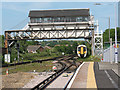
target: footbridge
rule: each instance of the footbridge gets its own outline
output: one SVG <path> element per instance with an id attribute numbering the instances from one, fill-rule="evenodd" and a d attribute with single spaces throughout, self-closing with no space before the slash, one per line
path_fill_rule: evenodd
<path id="1" fill-rule="evenodd" d="M 35 40 L 52 39 L 77 39 L 82 38 L 90 41 L 92 48 L 92 53 L 94 56 L 94 42 L 95 40 L 94 35 L 94 31 L 96 28 L 96 26 L 94 22 L 94 16 L 90 15 L 90 11 L 87 7 L 86 9 L 67 9 L 49 10 L 32 10 L 30 11 L 28 16 L 30 19 L 30 21 L 28 22 L 26 27 L 20 30 L 9 30 L 5 31 L 5 48 L 7 48 L 7 53 L 9 52 L 9 48 L 12 44 L 13 43 L 18 40 Z"/>

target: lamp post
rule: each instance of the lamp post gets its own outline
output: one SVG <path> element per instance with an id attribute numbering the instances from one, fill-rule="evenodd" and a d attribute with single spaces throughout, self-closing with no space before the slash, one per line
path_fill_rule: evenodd
<path id="1" fill-rule="evenodd" d="M 110 42 L 110 15 L 109 17 L 109 44 Z"/>
<path id="2" fill-rule="evenodd" d="M 115 2 L 115 47 L 116 45 L 115 50 L 115 63 L 119 63 L 118 62 L 117 58 L 118 60 L 118 53 L 117 50 L 118 52 L 117 47 L 117 13 L 116 15 L 117 11 L 116 8 L 117 10 L 117 6 Z"/>
<path id="3" fill-rule="evenodd" d="M 100 17 L 103 18 L 108 19 L 108 23 L 109 35 L 109 44 L 110 42 L 110 16 L 108 17 Z"/>
<path id="4" fill-rule="evenodd" d="M 115 8 L 115 63 L 118 63 L 118 58 L 117 45 L 117 13 L 116 15 L 117 11 L 117 9 L 116 11 L 117 7 L 116 2 L 114 6 Z M 93 4 L 96 5 L 103 5 L 100 3 L 95 3 L 97 4 Z M 110 40 L 110 28 L 109 30 L 109 42 Z M 108 3 L 108 5 L 109 5 L 109 4 Z M 110 5 L 111 5 L 111 4 L 110 3 Z"/>

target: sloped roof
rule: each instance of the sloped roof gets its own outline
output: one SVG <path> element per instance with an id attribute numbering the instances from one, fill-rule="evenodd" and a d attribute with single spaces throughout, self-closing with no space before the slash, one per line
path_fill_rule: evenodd
<path id="1" fill-rule="evenodd" d="M 27 48 L 28 51 L 36 51 L 37 50 L 41 47 L 43 46 L 37 45 L 29 45 Z"/>
<path id="2" fill-rule="evenodd" d="M 64 17 L 68 16 L 66 17 L 71 16 L 89 16 L 90 15 L 89 10 L 88 8 L 83 8 L 85 9 L 64 9 L 50 10 L 31 10 L 29 13 L 29 17 L 59 17 L 66 16 Z"/>
<path id="3" fill-rule="evenodd" d="M 46 46 L 43 48 L 51 49 L 51 47 L 47 46 Z"/>

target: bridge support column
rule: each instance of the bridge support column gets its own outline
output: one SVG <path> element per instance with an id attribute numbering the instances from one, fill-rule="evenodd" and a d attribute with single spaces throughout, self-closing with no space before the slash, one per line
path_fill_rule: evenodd
<path id="1" fill-rule="evenodd" d="M 94 31 L 92 31 L 92 35 L 91 42 L 91 51 L 93 57 L 94 55 Z"/>
<path id="2" fill-rule="evenodd" d="M 5 32 L 5 47 L 7 51 L 6 52 L 8 55 L 8 32 Z"/>

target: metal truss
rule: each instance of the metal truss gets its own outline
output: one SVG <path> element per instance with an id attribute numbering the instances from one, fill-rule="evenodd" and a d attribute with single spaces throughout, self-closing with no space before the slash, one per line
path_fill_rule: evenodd
<path id="1" fill-rule="evenodd" d="M 51 39 L 77 39 L 81 38 L 88 39 L 93 40 L 94 36 L 93 38 L 94 27 L 96 27 L 92 24 L 94 23 L 86 22 L 67 22 L 63 23 L 62 21 L 62 23 L 58 22 L 59 23 L 28 23 L 28 28 L 24 30 L 23 29 L 21 30 L 11 30 L 5 31 L 5 48 L 8 48 L 13 44 L 13 41 L 22 40 L 36 40 Z M 9 52 L 9 50 L 7 49 L 8 51 L 6 52 Z"/>
<path id="2" fill-rule="evenodd" d="M 49 39 L 68 39 L 83 38 L 87 38 L 87 39 L 91 38 L 91 30 L 95 30 L 93 28 L 89 29 L 91 28 L 88 28 L 84 29 L 77 29 L 73 30 L 75 29 L 63 30 L 17 30 L 9 31 L 5 31 L 7 39 L 6 37 L 6 40 L 31 40 L 35 39 L 33 40 Z"/>
<path id="3" fill-rule="evenodd" d="M 95 33 L 94 36 L 94 42 L 95 54 L 96 55 L 102 56 L 103 52 L 103 34 L 101 33 Z"/>

